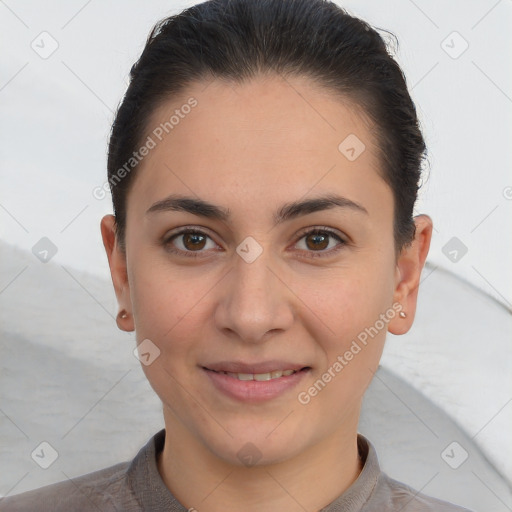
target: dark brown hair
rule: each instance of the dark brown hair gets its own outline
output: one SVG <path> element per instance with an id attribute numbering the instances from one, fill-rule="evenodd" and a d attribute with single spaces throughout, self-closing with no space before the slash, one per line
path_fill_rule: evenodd
<path id="1" fill-rule="evenodd" d="M 118 239 L 123 245 L 126 219 L 126 197 L 137 167 L 119 179 L 119 171 L 141 145 L 150 117 L 158 106 L 185 90 L 192 82 L 214 78 L 225 79 L 240 83 L 259 74 L 271 72 L 287 76 L 305 76 L 335 93 L 352 100 L 363 109 L 376 126 L 375 136 L 380 149 L 381 175 L 391 188 L 394 196 L 394 240 L 397 251 L 412 241 L 415 233 L 413 214 L 426 147 L 418 122 L 415 106 L 409 94 L 402 70 L 389 52 L 383 39 L 377 31 L 364 21 L 349 14 L 335 3 L 325 0 L 208 0 L 158 22 L 151 31 L 142 54 L 131 70 L 129 87 L 117 111 L 111 132 L 108 155 L 108 175 L 112 194 Z"/>

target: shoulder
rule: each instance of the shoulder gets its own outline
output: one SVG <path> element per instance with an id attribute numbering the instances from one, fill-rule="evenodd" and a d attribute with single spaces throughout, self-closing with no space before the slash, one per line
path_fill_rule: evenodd
<path id="1" fill-rule="evenodd" d="M 356 481 L 347 492 L 345 502 L 348 506 L 357 503 L 360 508 L 356 508 L 361 512 L 390 512 L 394 511 L 411 512 L 472 512 L 467 509 L 439 499 L 425 495 L 406 484 L 389 477 L 386 473 L 381 470 L 375 448 L 367 438 L 358 433 L 358 447 L 361 458 L 364 462 L 363 470 Z"/>
<path id="2" fill-rule="evenodd" d="M 381 473 L 371 499 L 369 503 L 370 507 L 362 509 L 366 512 L 370 512 L 374 510 L 370 504 L 376 503 L 379 506 L 374 511 L 391 510 L 401 510 L 404 512 L 471 512 L 470 510 L 436 498 L 428 496 L 399 481 L 392 479 L 384 473 Z"/>
<path id="3" fill-rule="evenodd" d="M 104 512 L 123 510 L 139 510 L 135 508 L 124 508 L 124 505 L 135 501 L 127 481 L 127 472 L 130 462 L 123 462 L 97 471 L 8 497 L 0 498 L 0 511 L 5 512 L 27 512 L 36 510 L 40 512 L 67 512 L 71 511 L 78 512 L 98 509 Z"/>

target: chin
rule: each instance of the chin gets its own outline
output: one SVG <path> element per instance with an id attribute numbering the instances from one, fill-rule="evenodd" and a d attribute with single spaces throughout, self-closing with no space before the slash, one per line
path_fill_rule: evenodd
<path id="1" fill-rule="evenodd" d="M 262 422 L 256 428 L 252 420 L 248 425 L 247 421 L 226 424 L 227 429 L 233 437 L 226 435 L 212 437 L 209 429 L 206 439 L 203 436 L 203 442 L 215 456 L 231 465 L 251 467 L 281 463 L 296 456 L 306 449 L 305 442 L 306 435 L 303 428 L 290 428 L 292 425 L 279 425 L 283 418 Z"/>

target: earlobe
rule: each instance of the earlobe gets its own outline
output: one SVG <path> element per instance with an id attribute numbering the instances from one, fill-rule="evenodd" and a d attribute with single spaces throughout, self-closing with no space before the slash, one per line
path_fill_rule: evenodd
<path id="1" fill-rule="evenodd" d="M 116 319 L 116 323 L 119 329 L 125 331 L 130 332 L 134 331 L 134 325 L 133 318 L 125 309 L 121 309 L 118 313 Z"/>
<path id="2" fill-rule="evenodd" d="M 101 233 L 109 264 L 112 281 L 119 306 L 120 306 L 120 311 L 116 319 L 116 323 L 120 329 L 129 332 L 134 331 L 134 325 L 133 316 L 130 312 L 132 307 L 130 295 L 130 291 L 126 263 L 126 257 L 125 253 L 120 246 L 116 233 L 116 228 L 115 217 L 112 215 L 105 215 L 101 221 Z"/>
<path id="3" fill-rule="evenodd" d="M 433 224 L 431 218 L 426 215 L 419 215 L 414 218 L 416 229 L 415 238 L 409 246 L 403 248 L 397 260 L 395 292 L 394 295 L 394 303 L 402 305 L 399 314 L 389 323 L 388 330 L 393 334 L 399 335 L 408 332 L 412 325 L 416 311 L 417 299 L 421 275 L 428 253 L 432 236 Z"/>

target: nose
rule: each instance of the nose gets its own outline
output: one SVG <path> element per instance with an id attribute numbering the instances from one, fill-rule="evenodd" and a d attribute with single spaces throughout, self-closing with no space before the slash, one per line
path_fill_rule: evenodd
<path id="1" fill-rule="evenodd" d="M 246 343 L 260 343 L 268 339 L 268 334 L 286 331 L 293 325 L 294 317 L 293 294 L 286 284 L 286 277 L 269 255 L 269 251 L 265 250 L 256 260 L 249 263 L 237 254 L 234 256 L 233 267 L 224 280 L 222 287 L 222 294 L 216 310 L 215 317 L 217 328 L 227 335 Z"/>

